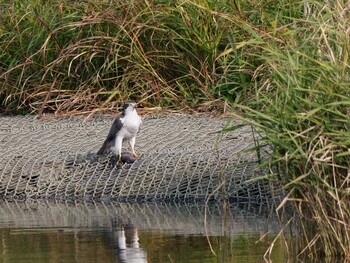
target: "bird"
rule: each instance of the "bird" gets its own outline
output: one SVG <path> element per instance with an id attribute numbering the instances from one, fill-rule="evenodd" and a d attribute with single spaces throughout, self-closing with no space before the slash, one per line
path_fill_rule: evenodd
<path id="1" fill-rule="evenodd" d="M 106 139 L 103 143 L 102 147 L 98 150 L 97 155 L 101 155 L 106 154 L 109 149 L 113 146 L 115 147 L 115 152 L 118 157 L 119 162 L 121 162 L 122 154 L 122 145 L 123 141 L 128 141 L 132 151 L 132 155 L 136 158 L 138 157 L 134 149 L 137 135 L 140 129 L 142 122 L 141 118 L 138 114 L 136 110 L 137 104 L 133 101 L 124 101 L 123 108 L 121 114 L 117 116 L 113 122 Z"/>

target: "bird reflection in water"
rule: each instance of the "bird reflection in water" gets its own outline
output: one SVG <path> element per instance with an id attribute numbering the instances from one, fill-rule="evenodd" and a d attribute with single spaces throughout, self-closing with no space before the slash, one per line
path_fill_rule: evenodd
<path id="1" fill-rule="evenodd" d="M 125 263 L 147 263 L 147 257 L 146 253 L 140 246 L 139 242 L 138 229 L 129 223 L 125 225 L 122 224 L 117 227 L 117 254 L 120 262 Z"/>

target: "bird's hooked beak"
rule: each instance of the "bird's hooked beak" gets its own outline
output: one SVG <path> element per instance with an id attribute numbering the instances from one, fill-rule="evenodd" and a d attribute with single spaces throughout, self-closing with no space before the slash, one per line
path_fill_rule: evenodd
<path id="1" fill-rule="evenodd" d="M 134 102 L 130 104 L 133 108 L 137 108 L 137 103 Z"/>
<path id="2" fill-rule="evenodd" d="M 137 108 L 137 103 L 133 102 L 131 103 L 129 103 L 129 107 L 133 110 Z"/>
<path id="3" fill-rule="evenodd" d="M 128 110 L 126 109 L 133 110 L 137 107 L 137 103 L 133 101 L 126 101 L 125 103 L 124 101 L 123 110 L 123 111 Z"/>

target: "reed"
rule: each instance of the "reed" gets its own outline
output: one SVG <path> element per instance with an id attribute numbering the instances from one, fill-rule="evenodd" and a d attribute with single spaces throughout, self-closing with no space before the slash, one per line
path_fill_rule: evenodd
<path id="1" fill-rule="evenodd" d="M 271 172 L 283 182 L 289 194 L 285 201 L 292 201 L 299 212 L 303 240 L 300 251 L 317 256 L 335 257 L 340 256 L 349 258 L 350 244 L 350 183 L 350 113 L 349 36 L 349 4 L 344 1 L 321 3 L 317 1 L 303 2 L 303 17 L 294 18 L 286 25 L 277 20 L 278 27 L 269 35 L 262 36 L 250 29 L 254 48 L 261 51 L 256 53 L 257 59 L 263 63 L 254 72 L 256 89 L 255 97 L 250 105 L 235 105 L 243 111 L 244 120 L 260 129 L 266 135 L 265 142 L 273 148 L 268 164 L 271 168 Z"/>
<path id="2" fill-rule="evenodd" d="M 224 1 L 171 1 L 96 1 L 51 1 L 31 0 L 25 4 L 18 0 L 10 1 L 3 0 L 1 14 L 3 22 L 0 26 L 1 33 L 0 45 L 5 48 L 0 50 L 1 63 L 0 68 L 0 95 L 2 106 L 9 110 L 32 112 L 52 111 L 65 113 L 110 107 L 125 100 L 134 99 L 148 106 L 160 106 L 175 108 L 194 108 L 198 110 L 214 110 L 223 107 L 225 98 L 230 99 L 249 94 L 244 88 L 247 82 L 243 66 L 239 63 L 242 52 L 230 53 L 234 30 L 238 29 L 229 21 L 220 17 L 221 12 L 237 12 L 236 7 Z"/>

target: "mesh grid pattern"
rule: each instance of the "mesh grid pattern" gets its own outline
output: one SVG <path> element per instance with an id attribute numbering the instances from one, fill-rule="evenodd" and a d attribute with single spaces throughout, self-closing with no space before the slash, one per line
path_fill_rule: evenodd
<path id="1" fill-rule="evenodd" d="M 117 200 L 123 201 L 140 200 L 160 200 L 165 201 L 219 199 L 223 197 L 240 202 L 255 203 L 265 202 L 272 198 L 273 186 L 271 182 L 251 179 L 262 175 L 263 171 L 258 168 L 256 152 L 246 150 L 253 148 L 254 144 L 251 127 L 245 126 L 226 134 L 219 133 L 228 120 L 224 119 L 217 119 L 205 116 L 169 115 L 170 116 L 144 117 L 140 133 L 136 141 L 136 151 L 142 156 L 131 164 L 115 165 L 112 155 L 98 157 L 95 153 L 102 144 L 113 120 L 113 117 L 99 116 L 87 121 L 80 117 L 76 117 L 45 120 L 36 120 L 33 116 L 0 118 L 0 196 L 9 199 L 47 198 L 60 199 Z M 239 124 L 236 120 L 231 124 Z"/>
<path id="2" fill-rule="evenodd" d="M 205 205 L 196 203 L 148 203 L 112 202 L 105 203 L 101 202 L 83 202 L 31 200 L 9 201 L 0 202 L 0 228 L 19 228 L 46 227 L 47 229 L 56 228 L 72 227 L 81 229 L 88 228 L 102 228 L 112 230 L 116 225 L 123 224 L 130 224 L 139 229 L 160 229 L 179 234 L 206 234 L 216 236 L 223 234 L 223 229 L 227 230 L 226 234 L 234 235 L 242 233 L 251 233 L 262 232 L 277 233 L 281 230 L 281 225 L 276 216 L 274 209 L 260 206 L 252 206 L 248 204 L 244 205 L 234 206 L 225 209 L 220 205 L 211 205 L 205 208 Z M 290 214 L 283 211 L 280 216 L 282 218 L 290 218 Z"/>

